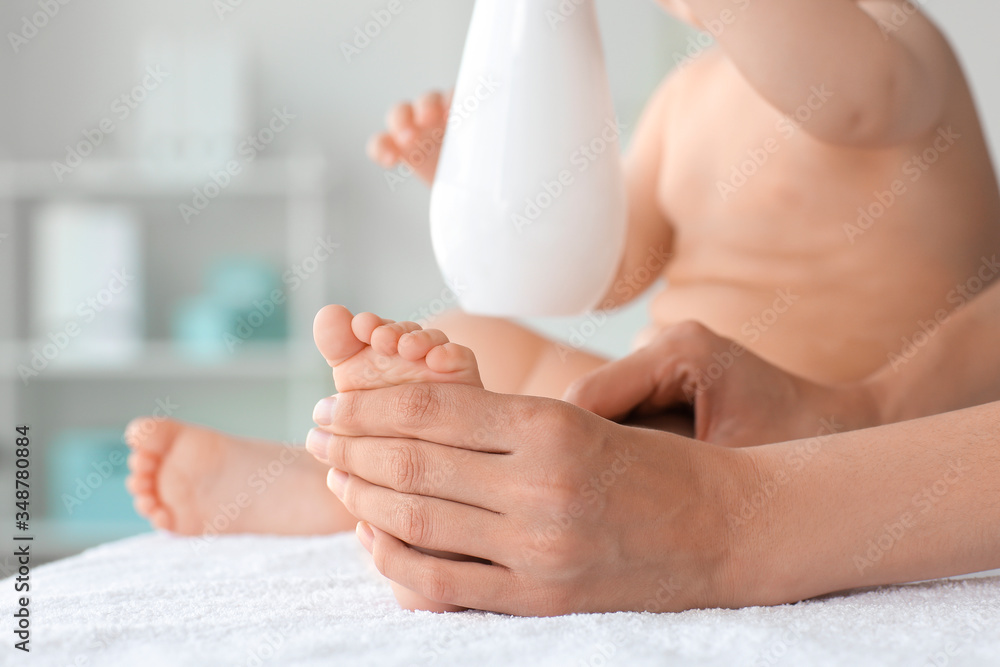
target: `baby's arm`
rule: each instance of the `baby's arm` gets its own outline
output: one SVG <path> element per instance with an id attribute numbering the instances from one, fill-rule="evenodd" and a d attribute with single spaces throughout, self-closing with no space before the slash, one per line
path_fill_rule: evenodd
<path id="1" fill-rule="evenodd" d="M 668 79 L 657 91 L 645 110 L 634 135 L 625 164 L 625 172 L 628 206 L 628 230 L 625 250 L 615 281 L 600 304 L 601 310 L 621 306 L 637 297 L 662 274 L 672 249 L 673 231 L 658 202 L 658 189 L 665 146 L 666 120 L 672 80 Z"/>
<path id="2" fill-rule="evenodd" d="M 884 147 L 909 141 L 932 129 L 942 116 L 951 83 L 960 76 L 950 48 L 935 26 L 910 4 L 903 13 L 903 3 L 890 0 L 859 2 L 852 0 L 687 0 L 689 6 L 704 23 L 724 24 L 717 41 L 750 84 L 779 110 L 789 114 L 805 103 L 826 97 L 815 92 L 823 89 L 832 95 L 803 129 L 819 139 L 835 144 L 863 147 Z"/>

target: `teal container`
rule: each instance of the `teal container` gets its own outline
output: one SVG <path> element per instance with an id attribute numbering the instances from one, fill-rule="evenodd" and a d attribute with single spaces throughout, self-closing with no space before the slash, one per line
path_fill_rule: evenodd
<path id="1" fill-rule="evenodd" d="M 255 343 L 272 343 L 286 340 L 288 335 L 287 293 L 276 271 L 265 262 L 249 257 L 230 257 L 215 260 L 207 272 L 205 292 L 180 303 L 174 312 L 172 327 L 174 339 L 180 352 L 194 361 L 208 363 L 220 363 Z"/>
<path id="2" fill-rule="evenodd" d="M 48 519 L 75 524 L 92 523 L 133 525 L 138 529 L 145 527 L 146 523 L 134 510 L 132 500 L 124 485 L 128 472 L 126 463 L 129 451 L 123 440 L 123 432 L 119 430 L 99 430 L 82 429 L 64 431 L 58 435 L 46 449 Z"/>
<path id="3" fill-rule="evenodd" d="M 249 257 L 228 257 L 217 259 L 210 268 L 207 278 L 207 293 L 216 305 L 235 316 L 228 333 L 248 342 L 279 341 L 287 338 L 287 294 L 276 271 L 268 263 Z"/>

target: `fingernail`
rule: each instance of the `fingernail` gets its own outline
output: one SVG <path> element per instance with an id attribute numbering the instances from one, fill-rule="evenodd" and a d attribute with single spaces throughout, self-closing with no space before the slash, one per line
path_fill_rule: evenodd
<path id="1" fill-rule="evenodd" d="M 348 477 L 347 473 L 334 468 L 328 473 L 327 484 L 328 486 L 338 498 L 342 499 L 344 492 L 344 488 L 346 484 Z"/>
<path id="2" fill-rule="evenodd" d="M 328 458 L 329 445 L 333 435 L 314 428 L 307 435 L 305 446 L 308 452 L 318 459 L 324 461 Z"/>
<path id="3" fill-rule="evenodd" d="M 374 533 L 371 528 L 367 523 L 360 521 L 356 527 L 356 535 L 361 543 L 370 554 L 372 551 L 372 546 L 374 538 Z"/>
<path id="4" fill-rule="evenodd" d="M 336 395 L 322 399 L 314 408 L 313 416 L 314 422 L 321 426 L 328 426 L 332 424 L 336 408 L 338 397 Z"/>

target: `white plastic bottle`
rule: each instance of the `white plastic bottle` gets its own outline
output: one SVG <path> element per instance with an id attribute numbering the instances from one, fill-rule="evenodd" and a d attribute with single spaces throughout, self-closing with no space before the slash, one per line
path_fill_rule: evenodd
<path id="1" fill-rule="evenodd" d="M 578 314 L 595 307 L 611 285 L 623 253 L 627 221 L 625 186 L 621 167 L 620 131 L 612 103 L 593 0 L 477 0 L 474 11 L 431 198 L 431 227 L 434 250 L 443 275 L 467 312 L 497 316 L 549 316 Z"/>

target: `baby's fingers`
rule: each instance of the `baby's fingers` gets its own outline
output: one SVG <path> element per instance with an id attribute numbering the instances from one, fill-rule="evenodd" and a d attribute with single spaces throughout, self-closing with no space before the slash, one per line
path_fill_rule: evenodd
<path id="1" fill-rule="evenodd" d="M 416 132 L 416 127 L 413 106 L 407 103 L 396 105 L 389 112 L 386 119 L 386 124 L 390 134 L 395 138 L 398 143 L 405 144 L 412 140 Z"/>
<path id="2" fill-rule="evenodd" d="M 385 168 L 389 168 L 398 163 L 401 157 L 401 152 L 394 138 L 387 133 L 382 133 L 372 137 L 367 146 L 367 153 L 370 159 L 377 164 Z"/>
<path id="3" fill-rule="evenodd" d="M 414 115 L 416 124 L 422 128 L 431 128 L 441 126 L 446 121 L 448 110 L 448 102 L 440 92 L 435 91 L 425 95 L 418 100 L 414 106 Z"/>

